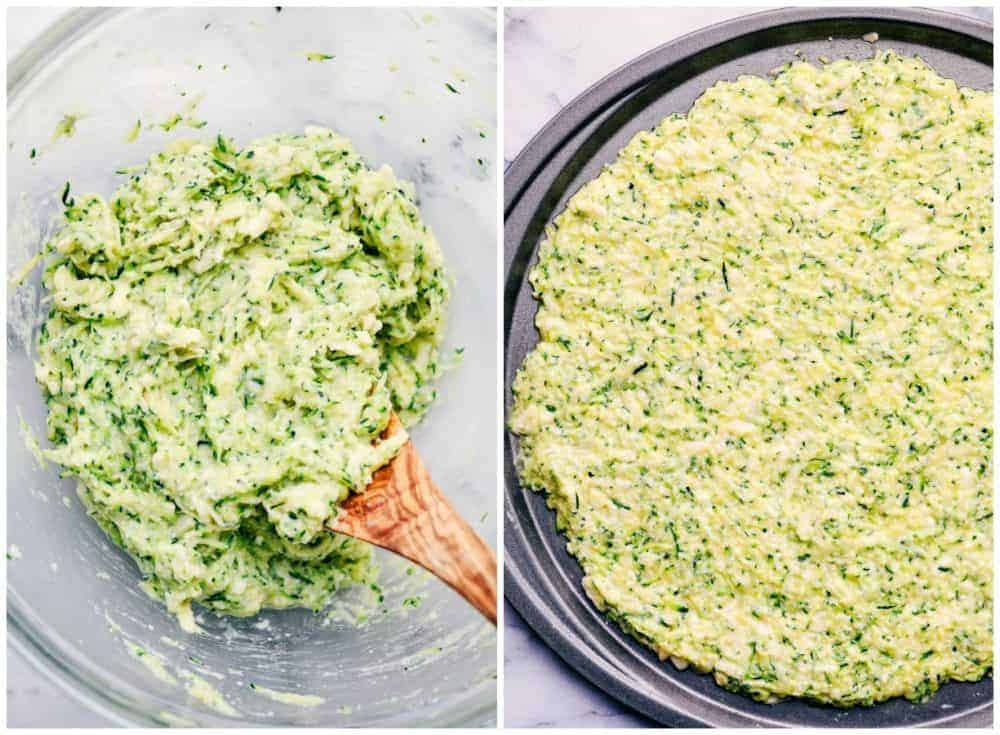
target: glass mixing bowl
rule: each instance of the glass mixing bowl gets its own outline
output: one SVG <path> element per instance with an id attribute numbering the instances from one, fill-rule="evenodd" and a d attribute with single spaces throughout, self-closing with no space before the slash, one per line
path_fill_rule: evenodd
<path id="1" fill-rule="evenodd" d="M 411 436 L 437 481 L 482 536 L 495 546 L 497 501 L 496 74 L 495 13 L 479 9 L 161 9 L 75 11 L 57 23 L 13 62 L 8 71 L 8 276 L 38 251 L 60 210 L 59 197 L 67 180 L 75 192 L 111 193 L 123 179 L 114 169 L 140 164 L 174 138 L 227 135 L 243 142 L 273 132 L 299 131 L 307 124 L 323 124 L 349 137 L 372 165 L 391 164 L 398 176 L 415 182 L 425 219 L 437 234 L 455 283 L 446 351 L 464 346 L 464 360 L 440 379 L 438 401 Z M 394 556 L 380 551 L 382 602 L 375 591 L 353 588 L 321 616 L 304 610 L 270 611 L 248 620 L 200 614 L 204 635 L 185 635 L 162 605 L 140 590 L 138 569 L 84 513 L 70 480 L 60 480 L 56 465 L 40 464 L 29 447 L 34 436 L 44 445 L 44 403 L 33 377 L 31 352 L 45 305 L 37 268 L 19 288 L 8 287 L 7 395 L 8 605 L 10 641 L 17 650 L 94 709 L 118 723 L 216 725 L 488 725 L 496 721 L 496 631 L 447 587 Z M 321 697 L 323 704 L 309 706 L 269 697 L 263 690 Z M 201 130 L 167 123 L 176 113 L 207 121 Z M 222 696 L 237 716 L 208 706 L 207 687 Z M 78 116 L 72 137 L 54 135 L 65 115 Z M 136 141 L 126 141 L 137 119 L 144 125 Z M 309 54 L 333 55 L 332 60 L 309 60 Z M 371 608 L 366 623 L 357 614 Z"/>

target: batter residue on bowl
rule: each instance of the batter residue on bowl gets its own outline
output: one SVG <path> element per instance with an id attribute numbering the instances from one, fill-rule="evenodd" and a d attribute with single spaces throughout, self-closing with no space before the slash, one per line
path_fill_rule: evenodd
<path id="1" fill-rule="evenodd" d="M 839 705 L 868 704 L 899 695 L 922 701 L 949 679 L 977 681 L 992 667 L 992 94 L 958 87 L 920 61 L 885 52 L 868 61 L 786 65 L 772 80 L 746 76 L 710 88 L 685 116 L 673 116 L 633 138 L 614 163 L 577 193 L 548 230 L 530 279 L 538 299 L 539 342 L 516 376 L 510 426 L 519 437 L 519 467 L 524 484 L 544 491 L 584 572 L 586 592 L 607 615 L 663 657 L 713 673 L 719 684 L 766 702 L 793 695 Z"/>
<path id="2" fill-rule="evenodd" d="M 393 457 L 407 436 L 378 440 L 392 410 L 411 425 L 431 404 L 449 291 L 437 242 L 420 218 L 411 186 L 396 179 L 390 169 L 370 170 L 346 139 L 322 128 L 307 128 L 304 135 L 274 135 L 239 148 L 221 135 L 213 145 L 180 141 L 154 157 L 107 201 L 96 195 L 64 196 L 66 225 L 52 239 L 44 279 L 53 307 L 40 333 L 36 374 L 48 402 L 48 456 L 78 480 L 79 496 L 102 528 L 138 561 L 148 593 L 163 599 L 185 629 L 194 630 L 193 601 L 221 613 L 246 617 L 264 608 L 323 607 L 341 585 L 371 580 L 368 545 L 324 531 L 324 525 L 349 493 L 363 489 L 374 471 Z"/>

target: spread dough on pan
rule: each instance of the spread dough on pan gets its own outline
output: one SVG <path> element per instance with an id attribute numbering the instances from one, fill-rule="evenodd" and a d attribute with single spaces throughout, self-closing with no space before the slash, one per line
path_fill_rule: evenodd
<path id="1" fill-rule="evenodd" d="M 958 87 L 919 60 L 885 52 L 868 61 L 786 65 L 772 80 L 749 76 L 713 85 L 689 111 L 636 135 L 605 170 L 573 197 L 545 234 L 530 281 L 540 302 L 536 320 L 541 339 L 516 376 L 510 426 L 519 437 L 519 469 L 524 484 L 543 491 L 585 574 L 586 592 L 607 615 L 662 656 L 713 673 L 719 684 L 767 702 L 792 695 L 840 705 L 867 704 L 899 695 L 923 701 L 948 679 L 978 680 L 992 667 L 992 94 Z"/>

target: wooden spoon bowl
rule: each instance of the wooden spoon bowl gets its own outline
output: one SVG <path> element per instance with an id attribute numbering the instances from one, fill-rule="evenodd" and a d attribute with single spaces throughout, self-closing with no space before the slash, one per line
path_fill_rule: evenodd
<path id="1" fill-rule="evenodd" d="M 349 498 L 342 504 L 338 516 L 328 524 L 329 530 L 360 539 L 403 556 L 432 573 L 449 585 L 496 626 L 497 620 L 497 566 L 494 552 L 459 514 L 432 480 L 409 439 L 393 460 L 377 471 L 364 491 Z M 391 436 L 403 428 L 394 413 L 382 436 Z"/>

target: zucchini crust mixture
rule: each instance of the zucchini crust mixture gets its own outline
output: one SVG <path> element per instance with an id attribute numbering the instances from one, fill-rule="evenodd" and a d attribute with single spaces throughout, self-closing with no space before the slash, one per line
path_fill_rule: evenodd
<path id="1" fill-rule="evenodd" d="M 369 170 L 346 138 L 312 126 L 302 135 L 274 135 L 239 149 L 221 135 L 213 145 L 180 140 L 155 156 L 107 201 L 96 195 L 66 198 L 65 224 L 46 246 L 51 256 L 43 276 L 52 307 L 39 336 L 36 376 L 48 404 L 49 456 L 78 481 L 79 498 L 107 534 L 139 563 L 145 591 L 164 601 L 186 631 L 197 630 L 191 606 L 195 602 L 219 613 L 249 617 L 264 608 L 308 607 L 319 611 L 342 585 L 374 580 L 369 545 L 323 530 L 349 493 L 361 491 L 407 440 L 405 432 L 379 440 L 393 410 L 407 426 L 419 419 L 432 402 L 449 292 L 439 245 L 420 218 L 411 184 L 397 180 L 390 169 Z"/>
<path id="2" fill-rule="evenodd" d="M 923 702 L 947 680 L 978 681 L 992 668 L 992 95 L 944 80 L 922 61 L 887 51 L 867 61 L 785 65 L 772 80 L 747 76 L 711 87 L 685 116 L 672 116 L 634 137 L 612 164 L 573 197 L 545 234 L 532 278 L 540 339 L 515 376 L 509 426 L 519 437 L 518 464 L 524 485 L 544 492 L 583 572 L 585 589 L 598 608 L 661 657 L 713 674 L 720 685 L 767 703 L 794 696 L 846 707 L 901 696 Z"/>

